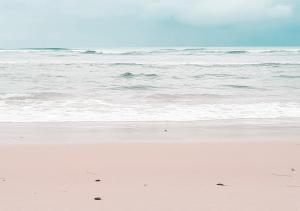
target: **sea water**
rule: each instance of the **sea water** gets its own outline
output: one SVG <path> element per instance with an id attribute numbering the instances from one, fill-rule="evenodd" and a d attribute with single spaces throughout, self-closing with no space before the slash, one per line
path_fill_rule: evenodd
<path id="1" fill-rule="evenodd" d="M 74 122 L 93 121 L 190 121 L 213 120 L 255 120 L 270 119 L 275 121 L 300 120 L 300 48 L 195 48 L 152 48 L 120 49 L 64 49 L 60 48 L 38 49 L 22 49 L 0 50 L 0 122 L 61 122 L 70 121 Z"/>

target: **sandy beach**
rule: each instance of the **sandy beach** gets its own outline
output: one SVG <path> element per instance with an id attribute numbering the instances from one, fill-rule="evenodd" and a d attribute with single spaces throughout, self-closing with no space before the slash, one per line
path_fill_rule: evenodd
<path id="1" fill-rule="evenodd" d="M 0 211 L 300 211 L 300 0 L 188 0 L 184 1 L 176 0 L 0 0 Z"/>
<path id="2" fill-rule="evenodd" d="M 133 211 L 156 210 L 170 211 L 195 210 L 263 210 L 300 210 L 300 179 L 299 175 L 300 167 L 300 142 L 281 142 L 241 143 L 237 142 L 225 143 L 208 143 L 169 144 L 133 143 L 122 144 L 118 143 L 104 144 L 13 144 L 0 146 L 0 210 L 7 211 L 64 211 L 101 210 L 110 211 L 129 210 Z"/>

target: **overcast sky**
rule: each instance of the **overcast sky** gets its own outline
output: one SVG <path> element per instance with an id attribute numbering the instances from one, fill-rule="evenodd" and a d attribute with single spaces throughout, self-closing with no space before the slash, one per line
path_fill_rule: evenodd
<path id="1" fill-rule="evenodd" d="M 151 46 L 262 46 L 270 46 L 300 45 L 300 0 L 0 0 L 0 48 L 45 47 L 71 47 L 75 48 L 86 47 L 128 47 Z"/>

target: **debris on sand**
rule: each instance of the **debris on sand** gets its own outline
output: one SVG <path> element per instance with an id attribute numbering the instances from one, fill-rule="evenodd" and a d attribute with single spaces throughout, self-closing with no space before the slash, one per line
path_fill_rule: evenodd
<path id="1" fill-rule="evenodd" d="M 218 183 L 215 185 L 220 186 L 224 186 L 226 185 L 222 183 Z"/>
<path id="2" fill-rule="evenodd" d="M 95 197 L 94 200 L 103 200 L 99 197 Z"/>

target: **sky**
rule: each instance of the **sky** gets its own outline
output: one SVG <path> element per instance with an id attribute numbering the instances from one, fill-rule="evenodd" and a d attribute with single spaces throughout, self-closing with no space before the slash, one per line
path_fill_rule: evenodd
<path id="1" fill-rule="evenodd" d="M 174 46 L 300 46 L 300 0 L 25 0 L 0 0 L 0 48 L 53 47 L 81 48 L 88 47 L 123 47 Z"/>

